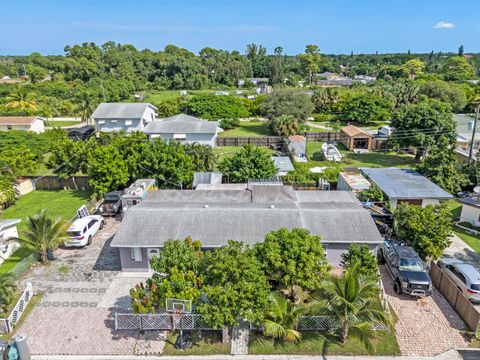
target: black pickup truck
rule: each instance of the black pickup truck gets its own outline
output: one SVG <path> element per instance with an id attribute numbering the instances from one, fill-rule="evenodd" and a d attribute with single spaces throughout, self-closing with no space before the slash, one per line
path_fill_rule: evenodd
<path id="1" fill-rule="evenodd" d="M 113 191 L 105 194 L 104 199 L 98 208 L 97 213 L 103 216 L 114 216 L 119 213 L 122 207 L 122 203 L 123 191 Z"/>
<path id="2" fill-rule="evenodd" d="M 398 294 L 406 293 L 412 296 L 428 296 L 432 294 L 432 281 L 426 270 L 423 262 L 413 248 L 399 243 L 394 243 L 389 240 L 385 240 L 378 250 L 378 258 L 380 263 L 385 265 L 394 281 L 394 291 Z"/>

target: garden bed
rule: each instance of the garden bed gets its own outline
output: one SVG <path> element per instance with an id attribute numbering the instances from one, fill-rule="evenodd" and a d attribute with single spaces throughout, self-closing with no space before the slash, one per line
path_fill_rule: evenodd
<path id="1" fill-rule="evenodd" d="M 339 344 L 333 339 L 321 332 L 310 331 L 302 333 L 302 338 L 299 342 L 295 343 L 283 341 L 276 341 L 265 337 L 259 333 L 250 332 L 249 354 L 273 355 L 280 354 L 303 355 L 370 355 L 361 343 L 356 340 L 350 339 L 344 344 Z M 400 355 L 400 350 L 393 331 L 378 331 L 379 338 L 373 342 L 376 346 L 376 350 L 372 355 Z"/>
<path id="2" fill-rule="evenodd" d="M 184 356 L 191 355 L 209 355 L 230 354 L 230 342 L 226 343 L 222 343 L 222 331 L 197 331 L 192 332 L 191 340 L 193 345 L 190 349 L 181 350 L 174 347 L 175 342 L 179 333 L 178 331 L 174 331 L 168 332 L 167 339 L 163 353 L 163 355 L 180 355 Z"/>

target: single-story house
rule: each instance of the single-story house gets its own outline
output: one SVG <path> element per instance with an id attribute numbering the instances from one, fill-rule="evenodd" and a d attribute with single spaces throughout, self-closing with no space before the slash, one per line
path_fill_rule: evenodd
<path id="1" fill-rule="evenodd" d="M 94 126 L 89 125 L 85 125 L 85 126 L 78 127 L 69 129 L 68 132 L 67 137 L 72 140 L 75 141 L 86 140 L 94 134 L 95 130 Z"/>
<path id="2" fill-rule="evenodd" d="M 372 150 L 373 148 L 374 139 L 373 135 L 364 130 L 353 125 L 348 125 L 340 130 L 340 140 L 343 145 L 350 151 L 361 150 Z"/>
<path id="3" fill-rule="evenodd" d="M 19 130 L 29 131 L 37 133 L 43 133 L 45 130 L 45 119 L 41 117 L 37 116 L 0 116 L 0 131 Z"/>
<path id="4" fill-rule="evenodd" d="M 192 116 L 184 114 L 180 114 L 162 120 L 149 123 L 143 131 L 148 135 L 150 139 L 159 137 L 167 141 L 167 142 L 175 140 L 184 143 L 196 143 L 206 145 L 215 146 L 217 135 L 221 130 L 217 121 L 210 121 L 202 120 Z"/>
<path id="5" fill-rule="evenodd" d="M 363 208 L 353 193 L 344 191 L 295 191 L 292 186 L 276 185 L 255 185 L 248 189 L 228 190 L 162 190 L 152 191 L 147 199 L 130 209 L 126 214 L 111 244 L 112 247 L 119 248 L 122 270 L 145 272 L 150 270 L 149 259 L 157 254 L 166 241 L 173 239 L 183 239 L 187 237 L 202 241 L 203 249 L 208 250 L 227 245 L 228 240 L 239 240 L 251 246 L 263 241 L 268 232 L 282 228 L 303 228 L 320 237 L 330 263 L 335 266 L 339 265 L 342 253 L 346 252 L 351 243 L 367 244 L 374 253 L 383 240 L 369 212 Z"/>
<path id="6" fill-rule="evenodd" d="M 455 150 L 458 163 L 462 164 L 468 160 L 469 156 L 469 151 L 472 138 L 474 124 L 475 118 L 467 114 L 455 114 L 454 117 L 456 123 L 457 141 L 457 146 Z M 480 125 L 477 125 L 476 133 L 474 139 L 474 148 L 473 155 L 475 161 L 476 157 L 475 156 L 480 146 Z"/>
<path id="7" fill-rule="evenodd" d="M 462 198 L 458 200 L 462 203 L 462 207 L 460 217 L 460 222 L 467 222 L 473 225 L 473 226 L 480 227 L 480 200 L 478 196 L 471 196 L 473 197 Z"/>
<path id="8" fill-rule="evenodd" d="M 289 157 L 287 156 L 272 156 L 271 158 L 273 161 L 278 170 L 277 176 L 283 176 L 287 175 L 288 172 L 295 171 L 295 169 Z"/>
<path id="9" fill-rule="evenodd" d="M 357 193 L 361 192 L 370 188 L 371 186 L 370 182 L 365 178 L 362 174 L 353 172 L 340 172 L 338 176 L 337 185 L 337 190 L 350 191 Z"/>
<path id="10" fill-rule="evenodd" d="M 91 116 L 94 121 L 98 131 L 107 132 L 118 132 L 122 130 L 126 132 L 141 131 L 144 129 L 147 124 L 156 120 L 156 107 L 148 103 L 101 103 Z"/>
<path id="11" fill-rule="evenodd" d="M 22 221 L 19 219 L 0 219 L 0 265 L 17 250 L 20 246 L 19 242 L 14 239 L 18 239 L 18 235 L 17 224 Z"/>
<path id="12" fill-rule="evenodd" d="M 392 168 L 360 168 L 362 173 L 371 183 L 379 188 L 387 197 L 392 208 L 396 208 L 397 204 L 404 202 L 419 206 L 436 205 L 441 201 L 453 198 L 453 196 L 425 177 L 416 171 L 410 169 Z"/>

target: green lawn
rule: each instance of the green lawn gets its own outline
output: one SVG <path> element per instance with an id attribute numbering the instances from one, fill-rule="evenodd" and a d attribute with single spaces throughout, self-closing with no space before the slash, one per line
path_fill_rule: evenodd
<path id="1" fill-rule="evenodd" d="M 348 340 L 345 345 L 329 342 L 321 332 L 303 332 L 301 341 L 297 343 L 283 342 L 277 342 L 257 334 L 250 333 L 249 354 L 254 354 L 271 355 L 278 354 L 301 355 L 369 355 L 361 343 L 355 340 Z M 393 331 L 378 331 L 379 338 L 375 341 L 376 347 L 375 355 L 400 355 L 400 350 Z"/>
<path id="2" fill-rule="evenodd" d="M 240 121 L 240 125 L 236 128 L 219 133 L 219 137 L 250 137 L 265 136 L 269 136 L 273 135 L 270 129 L 266 126 L 266 122 L 262 121 Z"/>
<path id="3" fill-rule="evenodd" d="M 480 237 L 470 234 L 463 230 L 458 228 L 454 227 L 454 233 L 478 253 L 480 253 Z M 456 199 L 452 199 L 445 202 L 451 212 L 452 219 L 458 219 L 460 216 L 462 206 L 460 202 Z"/>
<path id="4" fill-rule="evenodd" d="M 190 349 L 180 350 L 174 348 L 174 344 L 179 333 L 176 331 L 174 332 L 169 332 L 167 336 L 167 341 L 162 355 L 180 355 L 184 356 L 193 355 L 211 355 L 230 354 L 230 343 L 222 343 L 222 335 L 220 331 L 194 331 L 192 335 L 191 340 L 193 345 Z"/>
<path id="5" fill-rule="evenodd" d="M 0 213 L 0 219 L 11 219 L 18 218 L 23 221 L 17 226 L 19 231 L 26 229 L 26 218 L 39 212 L 41 209 L 46 208 L 50 217 L 60 217 L 67 221 L 73 218 L 78 208 L 89 201 L 91 193 L 86 191 L 72 191 L 68 190 L 48 191 L 39 191 L 37 190 L 23 196 L 17 200 L 15 204 L 6 209 Z M 10 257 L 6 261 L 0 265 L 0 274 L 8 272 L 14 268 L 20 261 L 31 254 L 27 249 L 21 248 Z"/>
<path id="6" fill-rule="evenodd" d="M 217 154 L 217 164 L 223 160 L 224 158 L 233 156 L 243 147 L 239 146 L 218 146 L 213 148 L 213 151 L 216 156 Z M 269 153 L 269 154 L 273 154 L 273 150 L 270 149 L 266 147 L 261 147 L 261 149 Z"/>
<path id="7" fill-rule="evenodd" d="M 45 126 L 50 127 L 63 127 L 68 126 L 77 125 L 81 123 L 81 121 L 77 121 L 73 120 L 71 121 L 47 121 L 45 124 Z"/>
<path id="8" fill-rule="evenodd" d="M 338 147 L 343 157 L 340 166 L 345 167 L 373 167 L 377 168 L 386 167 L 397 167 L 404 168 L 413 167 L 414 163 L 414 157 L 411 155 L 393 152 L 372 152 L 360 154 L 356 154 L 350 151 L 346 150 L 344 146 L 340 144 Z M 306 164 L 314 164 L 311 166 L 326 166 L 333 165 L 329 162 L 323 161 L 321 149 L 323 142 L 313 141 L 309 141 L 307 144 L 307 155 L 310 161 Z"/>

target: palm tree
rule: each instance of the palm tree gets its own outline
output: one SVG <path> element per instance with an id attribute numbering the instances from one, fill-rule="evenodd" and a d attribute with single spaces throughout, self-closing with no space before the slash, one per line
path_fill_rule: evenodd
<path id="1" fill-rule="evenodd" d="M 353 337 L 359 340 L 365 347 L 371 353 L 375 348 L 372 341 L 376 336 L 376 332 L 373 325 L 377 323 L 388 324 L 390 319 L 385 312 L 379 299 L 379 291 L 377 283 L 375 279 L 362 276 L 359 271 L 359 263 L 357 262 L 350 265 L 341 277 L 330 277 L 319 290 L 315 292 L 313 296 L 314 300 L 312 307 L 313 313 L 329 317 L 333 320 L 336 325 L 332 328 L 335 335 L 338 336 L 341 342 L 345 343 L 348 337 Z"/>
<path id="2" fill-rule="evenodd" d="M 195 143 L 187 144 L 185 146 L 185 151 L 192 159 L 192 161 L 195 165 L 196 171 L 200 172 L 207 171 L 212 171 L 217 160 L 217 158 L 213 151 L 211 146 L 202 145 L 198 143 L 194 142 Z"/>
<path id="3" fill-rule="evenodd" d="M 276 135 L 286 137 L 297 134 L 299 130 L 300 125 L 298 121 L 294 117 L 290 115 L 281 115 L 269 121 L 268 125 Z"/>
<path id="4" fill-rule="evenodd" d="M 5 313 L 9 305 L 13 302 L 14 298 L 14 294 L 16 289 L 16 285 L 13 277 L 10 273 L 0 274 L 0 313 Z"/>
<path id="5" fill-rule="evenodd" d="M 300 341 L 301 337 L 301 333 L 296 329 L 301 316 L 305 313 L 306 310 L 304 306 L 300 305 L 292 305 L 285 296 L 279 293 L 272 293 L 270 296 L 270 308 L 264 321 L 264 334 L 274 338 L 292 342 Z"/>
<path id="6" fill-rule="evenodd" d="M 38 106 L 36 99 L 36 94 L 28 89 L 28 88 L 24 86 L 18 85 L 7 97 L 7 107 L 14 109 L 23 110 L 30 110 L 34 111 L 37 110 Z"/>
<path id="7" fill-rule="evenodd" d="M 22 231 L 20 239 L 21 244 L 34 251 L 39 253 L 42 264 L 48 263 L 48 253 L 56 248 L 66 240 L 66 225 L 64 221 L 59 218 L 53 220 L 47 216 L 47 210 L 43 209 L 37 214 L 31 217 L 27 217 L 27 230 Z"/>
<path id="8" fill-rule="evenodd" d="M 80 116 L 82 122 L 87 122 L 87 123 L 97 106 L 97 97 L 92 94 L 86 91 L 82 91 L 75 99 L 76 104 L 75 105 L 75 109 L 76 113 Z"/>

